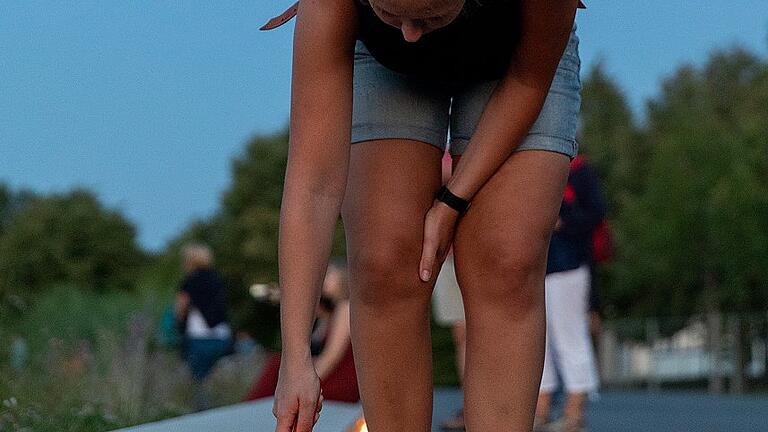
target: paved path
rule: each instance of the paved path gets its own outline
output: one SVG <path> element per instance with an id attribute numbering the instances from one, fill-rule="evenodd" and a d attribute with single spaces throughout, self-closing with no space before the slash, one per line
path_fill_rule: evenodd
<path id="1" fill-rule="evenodd" d="M 273 432 L 275 423 L 271 412 L 272 406 L 271 399 L 211 410 L 174 419 L 171 419 L 127 429 L 121 429 L 120 432 Z M 343 432 L 361 412 L 360 408 L 356 405 L 325 402 L 320 420 L 315 428 L 315 432 Z"/>
<path id="2" fill-rule="evenodd" d="M 608 432 L 612 431 L 635 432 L 663 431 L 670 432 L 768 432 L 768 397 L 718 397 L 701 394 L 683 393 L 640 393 L 606 393 L 590 408 L 589 417 L 592 432 Z"/>
<path id="3" fill-rule="evenodd" d="M 688 393 L 634 393 L 604 392 L 598 401 L 591 404 L 588 415 L 592 432 L 768 432 L 768 397 L 718 397 Z M 223 408 L 124 430 L 120 432 L 272 432 L 274 425 L 271 413 L 271 400 Z M 321 419 L 314 432 L 343 432 L 359 413 L 361 409 L 355 405 L 326 402 Z M 436 389 L 434 417 L 437 424 L 461 405 L 461 393 L 454 389 Z"/>

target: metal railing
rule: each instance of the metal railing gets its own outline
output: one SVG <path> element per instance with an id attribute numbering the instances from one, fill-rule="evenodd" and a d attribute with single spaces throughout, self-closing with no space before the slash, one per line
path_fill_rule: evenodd
<path id="1" fill-rule="evenodd" d="M 768 314 L 727 315 L 713 314 L 688 318 L 660 318 L 612 320 L 604 323 L 596 343 L 602 383 L 608 387 L 632 387 L 645 386 L 651 389 L 656 389 L 666 386 L 706 387 L 711 393 L 744 393 L 750 384 L 764 384 L 768 379 Z"/>

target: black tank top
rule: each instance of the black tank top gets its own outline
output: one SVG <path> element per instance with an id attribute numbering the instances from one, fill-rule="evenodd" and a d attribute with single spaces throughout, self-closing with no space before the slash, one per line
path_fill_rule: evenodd
<path id="1" fill-rule="evenodd" d="M 483 81 L 499 79 L 504 75 L 518 43 L 521 29 L 521 0 L 468 0 L 460 16 L 449 25 L 422 36 L 416 43 L 405 42 L 400 30 L 384 23 L 375 14 L 370 6 L 355 0 L 359 10 L 359 29 L 358 38 L 376 60 L 386 67 L 395 71 L 452 84 L 462 84 L 475 81 Z M 297 14 L 298 0 L 293 6 L 264 25 L 260 30 L 270 30 L 285 24 Z M 579 1 L 579 8 L 585 8 L 583 2 Z"/>
<path id="2" fill-rule="evenodd" d="M 359 4 L 359 39 L 375 59 L 385 67 L 398 72 L 441 81 L 448 84 L 461 84 L 469 82 L 499 79 L 504 75 L 520 36 L 520 0 L 514 0 L 467 0 L 467 4 L 459 17 L 449 25 L 424 35 L 415 43 L 405 41 L 400 30 L 382 22 L 368 5 Z"/>

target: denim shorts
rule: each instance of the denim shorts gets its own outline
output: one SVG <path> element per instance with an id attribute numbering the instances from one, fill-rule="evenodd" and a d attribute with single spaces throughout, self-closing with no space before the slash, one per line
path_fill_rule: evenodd
<path id="1" fill-rule="evenodd" d="M 451 85 L 399 73 L 386 68 L 373 58 L 362 42 L 358 41 L 355 50 L 352 131 L 352 143 L 386 139 L 407 139 L 428 143 L 444 151 L 450 139 L 450 154 L 461 155 L 468 145 L 483 111 L 498 81 L 475 82 L 460 86 Z M 557 152 L 574 158 L 579 150 L 576 138 L 577 123 L 580 104 L 580 60 L 578 52 L 579 41 L 574 28 L 557 70 L 545 102 L 537 120 L 517 150 L 541 150 Z"/>

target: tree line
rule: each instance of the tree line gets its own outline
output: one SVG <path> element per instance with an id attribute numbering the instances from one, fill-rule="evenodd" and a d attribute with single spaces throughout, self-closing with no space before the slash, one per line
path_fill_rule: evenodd
<path id="1" fill-rule="evenodd" d="M 25 304 L 37 295 L 58 284 L 71 284 L 85 290 L 98 292 L 132 289 L 140 272 L 149 261 L 149 255 L 137 245 L 135 228 L 119 211 L 106 208 L 91 191 L 77 189 L 64 193 L 43 195 L 28 191 L 14 191 L 0 183 L 0 309 L 23 312 Z"/>
<path id="2" fill-rule="evenodd" d="M 659 95 L 646 103 L 644 118 L 635 117 L 621 87 L 600 63 L 584 74 L 582 112 L 579 140 L 582 153 L 595 165 L 602 178 L 610 206 L 609 222 L 615 236 L 617 256 L 599 271 L 599 287 L 607 317 L 687 316 L 708 311 L 745 312 L 764 310 L 768 305 L 768 210 L 768 61 L 739 47 L 714 52 L 703 65 L 684 65 L 662 83 Z M 177 252 L 181 244 L 191 240 L 204 241 L 214 248 L 218 267 L 231 285 L 233 312 L 236 324 L 271 338 L 277 327 L 277 309 L 251 300 L 247 289 L 253 283 L 277 282 L 277 247 L 279 214 L 288 145 L 287 130 L 272 135 L 254 137 L 232 164 L 232 180 L 214 217 L 192 224 L 158 256 L 151 256 L 137 247 L 134 227 L 116 211 L 104 208 L 91 192 L 80 190 L 45 197 L 0 186 L 0 298 L 27 293 L 66 279 L 91 290 L 130 289 L 139 268 L 149 268 L 170 285 L 179 277 Z M 334 245 L 335 255 L 344 255 L 343 227 L 340 222 Z"/>
<path id="3" fill-rule="evenodd" d="M 768 281 L 761 275 L 768 267 L 768 95 L 768 62 L 740 47 L 713 53 L 703 66 L 684 65 L 663 82 L 659 96 L 647 102 L 647 119 L 641 123 L 632 117 L 619 87 L 607 77 L 599 66 L 590 72 L 584 88 L 583 135 L 584 151 L 594 162 L 603 176 L 612 211 L 611 216 L 618 243 L 618 256 L 601 274 L 601 287 L 610 316 L 684 316 L 711 311 L 748 312 L 765 310 L 768 305 Z"/>

